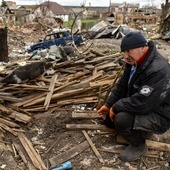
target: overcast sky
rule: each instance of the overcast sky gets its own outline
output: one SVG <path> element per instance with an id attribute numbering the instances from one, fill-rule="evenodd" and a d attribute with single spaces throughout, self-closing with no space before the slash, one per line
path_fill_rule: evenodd
<path id="1" fill-rule="evenodd" d="M 91 6 L 107 6 L 105 7 L 109 6 L 110 0 L 48 0 L 51 1 L 56 2 L 61 5 L 75 6 L 79 6 L 85 3 L 85 6 L 89 6 L 91 3 Z M 164 0 L 139 0 L 141 1 L 137 0 L 111 0 L 111 2 L 120 3 L 125 2 L 130 3 L 134 2 L 132 3 L 140 3 L 142 5 L 150 5 L 150 7 L 153 3 L 155 7 L 156 4 L 156 6 L 161 4 L 162 3 L 166 1 Z M 47 0 L 11 0 L 9 1 L 13 1 L 17 3 L 17 5 L 26 5 L 39 4 L 45 1 L 49 1 Z M 7 1 L 9 0 L 4 0 Z"/>

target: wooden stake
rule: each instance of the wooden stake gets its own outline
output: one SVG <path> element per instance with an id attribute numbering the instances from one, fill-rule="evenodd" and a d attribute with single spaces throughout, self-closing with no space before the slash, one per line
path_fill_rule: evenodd
<path id="1" fill-rule="evenodd" d="M 95 154 L 98 158 L 100 162 L 100 163 L 104 164 L 104 161 L 102 157 L 96 148 L 88 135 L 84 129 L 82 132 L 84 135 L 88 142 Z"/>
<path id="2" fill-rule="evenodd" d="M 46 97 L 44 104 L 45 110 L 49 110 L 48 109 L 51 99 L 54 89 L 56 80 L 58 76 L 59 75 L 54 74 L 56 75 L 52 75 L 54 76 L 52 77 L 50 85 L 48 90 L 49 90 Z"/>

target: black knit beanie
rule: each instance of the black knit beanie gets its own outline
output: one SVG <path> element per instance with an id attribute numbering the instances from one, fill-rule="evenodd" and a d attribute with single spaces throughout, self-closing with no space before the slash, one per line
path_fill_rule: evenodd
<path id="1" fill-rule="evenodd" d="M 126 50 L 134 49 L 140 47 L 146 46 L 148 45 L 147 41 L 141 33 L 140 31 L 134 31 L 130 32 L 123 37 L 121 44 L 121 52 L 122 52 Z"/>

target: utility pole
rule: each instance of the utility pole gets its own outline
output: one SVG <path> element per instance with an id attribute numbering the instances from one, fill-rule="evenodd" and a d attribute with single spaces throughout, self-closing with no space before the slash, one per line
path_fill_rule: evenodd
<path id="1" fill-rule="evenodd" d="M 111 11 L 111 0 L 110 0 L 109 7 L 109 14 Z"/>

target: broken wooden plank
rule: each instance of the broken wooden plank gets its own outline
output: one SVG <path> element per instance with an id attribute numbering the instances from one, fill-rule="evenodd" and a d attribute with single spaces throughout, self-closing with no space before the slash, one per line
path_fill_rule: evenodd
<path id="1" fill-rule="evenodd" d="M 95 154 L 98 158 L 100 162 L 100 163 L 104 163 L 104 161 L 102 157 L 93 143 L 89 136 L 85 130 L 82 131 L 82 132 L 84 135 L 86 139 L 91 147 Z"/>
<path id="2" fill-rule="evenodd" d="M 2 123 L 8 126 L 13 127 L 21 127 L 19 125 L 15 123 L 5 119 L 1 118 L 0 119 L 0 123 Z"/>
<path id="3" fill-rule="evenodd" d="M 90 53 L 91 52 L 97 55 L 98 56 L 104 56 L 106 55 L 100 52 L 95 49 L 90 49 Z"/>
<path id="4" fill-rule="evenodd" d="M 71 81 L 73 81 L 79 79 L 81 78 L 79 77 L 82 77 L 90 72 L 87 70 L 84 72 L 78 72 L 75 74 L 70 75 L 68 78 L 69 83 Z"/>
<path id="5" fill-rule="evenodd" d="M 53 100 L 56 99 L 54 100 L 58 99 L 71 96 L 77 94 L 81 93 L 85 91 L 85 89 L 81 88 L 80 89 L 72 90 L 67 91 L 58 93 L 52 95 L 52 100 Z M 43 97 L 41 98 L 31 102 L 24 105 L 23 106 L 23 107 L 27 107 L 33 105 L 41 103 L 45 100 L 45 97 Z"/>
<path id="6" fill-rule="evenodd" d="M 82 81 L 82 83 L 89 82 L 96 80 L 98 78 L 103 76 L 104 72 L 105 71 L 101 70 L 95 73 L 93 73 L 93 75 L 89 77 L 88 77 Z"/>
<path id="7" fill-rule="evenodd" d="M 21 102 L 23 100 L 12 96 L 8 96 L 0 95 L 0 98 L 7 101 L 16 102 Z"/>
<path id="8" fill-rule="evenodd" d="M 113 84 L 114 80 L 115 79 L 111 79 L 109 80 L 104 80 L 92 82 L 88 83 L 90 84 L 90 87 L 100 87 L 106 85 L 110 86 L 111 85 Z"/>
<path id="9" fill-rule="evenodd" d="M 66 128 L 70 130 L 101 130 L 102 131 L 113 132 L 113 133 L 117 131 L 115 129 L 111 129 L 107 127 L 104 125 L 89 124 L 66 124 Z"/>
<path id="10" fill-rule="evenodd" d="M 89 147 L 89 143 L 86 141 L 83 142 L 67 151 L 64 152 L 56 156 L 50 158 L 49 161 L 51 165 L 51 169 L 52 168 L 59 165 L 64 162 L 76 156 Z"/>
<path id="11" fill-rule="evenodd" d="M 5 105 L 0 104 L 0 112 L 7 114 L 11 114 L 11 110 L 4 106 Z"/>
<path id="12" fill-rule="evenodd" d="M 13 88 L 15 88 L 15 87 L 20 89 L 21 87 L 24 91 L 24 89 L 29 90 L 27 89 L 32 90 L 37 90 L 40 91 L 38 90 L 43 91 L 47 91 L 48 89 L 48 87 L 46 86 L 40 86 L 42 87 L 35 85 L 21 84 L 12 84 Z"/>
<path id="13" fill-rule="evenodd" d="M 121 53 L 114 53 L 116 54 L 107 55 L 100 57 L 96 57 L 89 61 L 86 61 L 83 63 L 87 64 L 98 63 L 102 63 L 102 62 L 107 60 L 107 61 L 111 60 L 110 61 L 112 60 L 113 62 L 117 62 L 117 60 L 121 59 L 123 57 L 119 57 L 121 56 Z M 113 58 L 116 58 L 115 61 L 113 61 Z"/>
<path id="14" fill-rule="evenodd" d="M 90 119 L 101 118 L 97 112 L 98 111 L 85 111 L 83 112 L 73 112 L 72 114 L 72 118 L 79 119 Z"/>
<path id="15" fill-rule="evenodd" d="M 14 111 L 8 116 L 11 118 L 19 122 L 25 123 L 26 124 L 32 120 L 32 117 L 29 116 L 25 114 L 17 112 L 18 111 Z"/>
<path id="16" fill-rule="evenodd" d="M 22 159 L 24 163 L 28 169 L 29 170 L 36 170 L 36 169 L 26 158 L 23 152 L 22 151 L 20 146 L 15 142 L 13 142 L 14 146 L 16 149 L 19 155 Z"/>
<path id="17" fill-rule="evenodd" d="M 38 154 L 37 153 L 33 147 L 32 144 L 23 133 L 18 133 L 18 137 L 21 143 L 26 151 L 32 162 L 35 167 L 40 170 L 47 170 L 47 168 L 41 159 L 40 155 Z"/>
<path id="18" fill-rule="evenodd" d="M 27 99 L 24 99 L 23 102 L 18 102 L 20 103 L 11 104 L 14 106 L 19 107 L 31 102 L 38 100 L 40 98 L 45 96 L 46 95 L 46 91 L 45 93 L 42 93 L 38 94 L 40 93 L 36 94 L 38 93 L 28 96 L 27 95 Z"/>
<path id="19" fill-rule="evenodd" d="M 49 110 L 48 109 L 51 99 L 54 89 L 56 80 L 58 76 L 56 73 L 54 76 L 53 74 L 53 78 L 52 76 L 51 81 L 48 91 L 44 104 L 45 110 Z"/>
<path id="20" fill-rule="evenodd" d="M 118 65 L 113 62 L 108 61 L 108 62 L 105 63 L 101 65 L 96 67 L 97 70 L 102 70 L 110 68 L 109 67 L 113 69 Z"/>
<path id="21" fill-rule="evenodd" d="M 13 111 L 11 112 L 15 111 L 29 116 L 31 116 L 33 115 L 29 112 L 28 112 L 21 108 L 19 108 L 15 106 L 13 106 L 13 105 L 8 103 L 7 106 L 11 108 L 10 109 Z"/>
<path id="22" fill-rule="evenodd" d="M 11 128 L 6 125 L 2 123 L 0 123 L 0 127 L 7 131 L 11 133 L 15 136 L 17 136 L 17 133 L 12 130 Z"/>
<path id="23" fill-rule="evenodd" d="M 97 103 L 98 99 L 97 97 L 88 97 L 84 98 L 80 98 L 82 99 L 77 98 L 79 99 L 71 98 L 68 100 L 64 100 L 64 99 L 60 101 L 57 101 L 56 106 L 56 107 L 60 107 L 65 105 L 69 105 L 73 104 L 71 105 L 77 104 L 75 105 L 80 104 L 84 104 L 93 103 Z"/>

